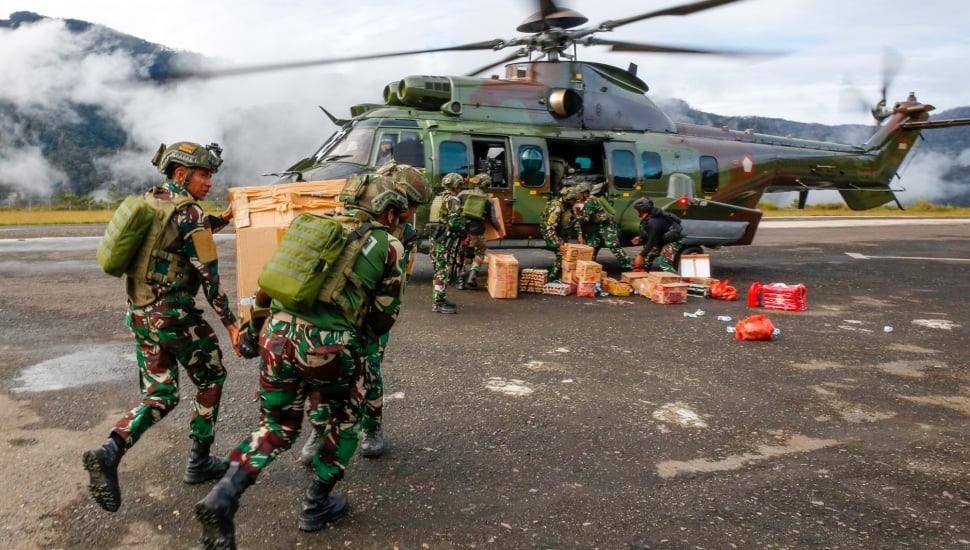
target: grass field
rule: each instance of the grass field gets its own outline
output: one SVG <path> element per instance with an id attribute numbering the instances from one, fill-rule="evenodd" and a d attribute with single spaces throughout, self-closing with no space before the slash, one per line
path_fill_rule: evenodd
<path id="1" fill-rule="evenodd" d="M 894 206 L 885 206 L 865 211 L 852 211 L 841 203 L 830 203 L 811 205 L 802 210 L 790 207 L 780 207 L 770 203 L 764 203 L 760 205 L 766 217 L 805 216 L 942 216 L 970 216 L 970 208 L 938 205 L 926 202 L 919 202 L 902 211 Z M 48 210 L 0 209 L 0 225 L 84 224 L 106 224 L 113 214 L 113 210 Z M 210 213 L 215 214 L 221 213 L 222 209 L 214 207 Z"/>

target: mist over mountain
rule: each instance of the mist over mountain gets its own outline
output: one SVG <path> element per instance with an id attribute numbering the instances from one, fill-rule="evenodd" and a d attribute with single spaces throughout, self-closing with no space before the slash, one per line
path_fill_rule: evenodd
<path id="1" fill-rule="evenodd" d="M 131 77 L 156 76 L 187 67 L 199 67 L 211 61 L 191 52 L 180 52 L 95 24 L 73 19 L 50 19 L 31 12 L 16 12 L 0 22 L 0 54 L 6 75 L 0 91 L 0 204 L 67 194 L 111 198 L 143 190 L 160 179 L 148 161 L 160 143 L 184 139 L 206 143 L 217 140 L 226 149 L 226 163 L 216 179 L 217 187 L 266 184 L 274 180 L 259 175 L 281 170 L 313 151 L 335 128 L 316 108 L 320 103 L 349 105 L 373 100 L 380 90 L 367 90 L 369 97 L 347 86 L 320 86 L 297 75 L 160 84 L 139 83 Z M 899 197 L 906 204 L 920 199 L 970 206 L 970 130 L 964 127 L 923 132 L 923 142 L 900 169 L 902 180 L 893 183 L 906 189 Z M 854 144 L 864 143 L 874 131 L 875 125 L 822 125 L 759 117 L 731 117 L 702 112 L 677 99 L 654 99 L 678 122 L 746 129 L 761 133 Z M 934 119 L 970 117 L 970 106 L 932 114 Z M 312 79 L 317 82 L 328 80 L 319 74 Z M 344 83 L 337 75 L 329 81 Z"/>

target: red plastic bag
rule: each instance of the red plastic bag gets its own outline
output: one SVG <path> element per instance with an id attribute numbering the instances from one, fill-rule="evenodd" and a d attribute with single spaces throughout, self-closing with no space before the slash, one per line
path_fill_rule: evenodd
<path id="1" fill-rule="evenodd" d="M 738 300 L 738 293 L 736 287 L 728 285 L 729 280 L 724 280 L 712 286 L 710 292 L 710 298 L 729 301 L 734 301 Z"/>
<path id="2" fill-rule="evenodd" d="M 773 323 L 764 314 L 752 315 L 740 321 L 736 324 L 735 331 L 735 338 L 738 340 L 747 340 L 764 341 L 771 340 L 775 329 Z"/>
<path id="3" fill-rule="evenodd" d="M 760 282 L 754 282 L 749 288 L 747 298 L 747 302 L 749 307 L 760 307 L 762 304 L 762 286 Z"/>

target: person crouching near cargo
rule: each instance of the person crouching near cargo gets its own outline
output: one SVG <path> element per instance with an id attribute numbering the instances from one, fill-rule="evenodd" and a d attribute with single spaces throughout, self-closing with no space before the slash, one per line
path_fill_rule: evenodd
<path id="1" fill-rule="evenodd" d="M 633 206 L 640 216 L 639 235 L 632 238 L 632 243 L 636 245 L 644 243 L 642 250 L 634 259 L 633 268 L 644 268 L 649 270 L 654 260 L 659 258 L 658 264 L 663 271 L 677 274 L 677 255 L 683 247 L 679 218 L 665 213 L 662 209 L 655 207 L 651 199 L 643 197 L 634 201 Z"/>
<path id="2" fill-rule="evenodd" d="M 203 319 L 203 311 L 196 307 L 194 298 L 200 288 L 228 331 L 234 348 L 238 351 L 239 337 L 236 320 L 220 281 L 216 246 L 211 233 L 224 227 L 232 216 L 230 207 L 221 217 L 205 215 L 197 202 L 205 199 L 211 187 L 211 177 L 222 163 L 220 147 L 214 143 L 204 147 L 196 143 L 178 142 L 169 147 L 161 146 L 152 161 L 167 180 L 151 190 L 146 200 L 157 213 L 168 211 L 168 215 L 157 215 L 125 278 L 128 306 L 126 324 L 134 334 L 143 400 L 139 405 L 124 415 L 115 425 L 104 444 L 83 454 L 83 464 L 90 476 L 89 491 L 97 503 L 106 511 L 117 512 L 122 502 L 117 468 L 123 455 L 154 425 L 175 408 L 179 401 L 179 363 L 197 389 L 190 426 L 192 446 L 182 481 L 193 484 L 221 477 L 228 467 L 222 460 L 209 456 L 226 373 L 218 340 L 213 328 Z"/>
<path id="3" fill-rule="evenodd" d="M 550 198 L 540 215 L 540 230 L 548 249 L 554 250 L 555 256 L 554 264 L 549 273 L 550 280 L 560 279 L 562 272 L 563 255 L 568 242 L 575 234 L 575 220 L 573 209 L 579 195 L 575 188 L 570 187 L 562 191 L 561 196 Z"/>
<path id="4" fill-rule="evenodd" d="M 333 304 L 316 300 L 304 310 L 285 306 L 278 298 L 270 300 L 266 289 L 258 289 L 255 305 L 271 309 L 259 339 L 260 361 L 260 423 L 228 455 L 229 469 L 207 496 L 195 505 L 196 518 L 202 525 L 201 543 L 204 548 L 236 548 L 233 518 L 242 494 L 280 453 L 290 448 L 300 434 L 305 410 L 329 409 L 323 444 L 317 448 L 313 461 L 316 476 L 304 492 L 298 525 L 302 531 L 316 531 L 343 515 L 349 509 L 346 496 L 330 494 L 359 445 L 357 427 L 364 404 L 366 346 L 390 330 L 399 314 L 405 274 L 404 251 L 401 242 L 391 234 L 408 205 L 407 197 L 395 189 L 371 182 L 355 204 L 347 204 L 349 216 L 358 220 L 357 227 L 372 222 L 359 241 L 363 242 L 349 272 L 337 270 L 347 283 Z"/>

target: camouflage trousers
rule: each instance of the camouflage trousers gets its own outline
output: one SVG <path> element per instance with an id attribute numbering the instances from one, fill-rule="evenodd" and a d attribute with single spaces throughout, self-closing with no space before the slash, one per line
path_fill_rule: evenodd
<path id="1" fill-rule="evenodd" d="M 632 270 L 632 260 L 620 244 L 618 235 L 619 227 L 614 221 L 609 223 L 597 224 L 595 227 L 592 239 L 586 243 L 594 248 L 594 259 L 601 248 L 605 246 L 612 252 L 617 259 L 621 270 L 625 272 Z"/>
<path id="2" fill-rule="evenodd" d="M 146 307 L 129 307 L 125 322 L 136 339 L 136 355 L 140 376 L 140 388 L 143 395 L 142 403 L 124 415 L 112 429 L 125 443 L 125 448 L 131 448 L 145 432 L 175 408 L 180 400 L 179 363 L 183 367 L 197 391 L 194 401 L 194 409 L 190 424 L 191 436 L 202 443 L 212 444 L 214 437 L 214 426 L 217 420 L 223 385 L 227 374 L 222 362 L 222 355 L 215 332 L 203 318 L 203 311 L 195 307 L 193 297 L 188 295 L 167 296 Z"/>
<path id="3" fill-rule="evenodd" d="M 434 271 L 432 299 L 434 304 L 440 304 L 444 303 L 446 296 L 447 286 L 452 283 L 451 279 L 454 265 L 454 258 L 450 256 L 444 242 L 438 241 L 432 241 L 431 245 L 430 258 L 432 262 Z"/>
<path id="4" fill-rule="evenodd" d="M 361 421 L 361 430 L 366 431 L 372 431 L 382 427 L 382 412 L 384 383 L 381 371 L 382 364 L 390 333 L 386 333 L 380 336 L 378 342 L 370 342 L 364 347 L 365 359 L 365 401 L 363 417 Z"/>
<path id="5" fill-rule="evenodd" d="M 652 265 L 653 261 L 659 258 L 658 263 L 659 266 L 664 272 L 677 273 L 678 271 L 676 263 L 677 255 L 683 247 L 682 241 L 676 241 L 660 247 L 654 247 L 648 254 L 644 262 L 644 266 L 648 268 Z"/>
<path id="6" fill-rule="evenodd" d="M 562 278 L 562 270 L 563 256 L 558 244 L 546 239 L 546 247 L 554 251 L 555 257 L 554 263 L 552 267 L 549 271 L 549 280 L 551 281 Z"/>
<path id="7" fill-rule="evenodd" d="M 358 445 L 357 425 L 361 415 L 364 396 L 364 370 L 363 351 L 357 336 L 352 332 L 322 330 L 304 320 L 282 313 L 275 313 L 268 321 L 260 339 L 260 405 L 261 419 L 259 425 L 229 453 L 228 461 L 239 463 L 242 470 L 246 471 L 251 481 L 282 452 L 290 448 L 300 434 L 305 406 L 312 421 L 323 430 L 323 443 L 318 446 L 313 461 L 314 470 L 320 479 L 326 482 L 340 480 Z"/>
<path id="8" fill-rule="evenodd" d="M 470 235 L 470 240 L 466 248 L 465 265 L 469 265 L 472 272 L 479 273 L 487 253 L 487 245 L 483 234 L 481 235 Z"/>

